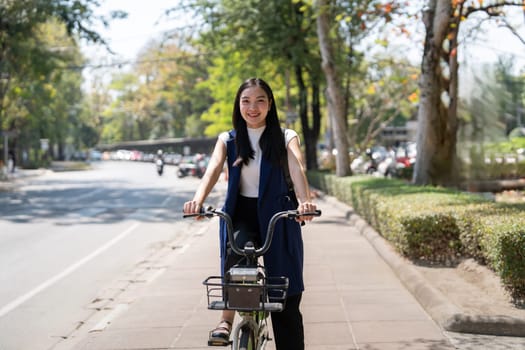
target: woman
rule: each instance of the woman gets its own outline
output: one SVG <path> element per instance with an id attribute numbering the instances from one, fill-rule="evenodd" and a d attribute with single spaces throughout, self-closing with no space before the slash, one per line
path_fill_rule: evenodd
<path id="1" fill-rule="evenodd" d="M 278 211 L 296 209 L 302 213 L 316 210 L 316 205 L 311 202 L 309 188 L 302 164 L 302 159 L 298 135 L 295 131 L 288 129 L 284 130 L 280 127 L 273 93 L 268 84 L 261 79 L 251 78 L 243 83 L 238 89 L 234 104 L 232 119 L 234 129 L 219 136 L 206 171 L 193 199 L 184 204 L 184 214 L 197 213 L 220 176 L 225 161 L 228 161 L 228 187 L 224 209 L 232 218 L 236 240 L 243 242 L 250 240 L 261 243 L 261 233 L 265 233 L 271 216 Z M 304 288 L 302 275 L 303 263 L 303 246 L 299 222 L 312 220 L 311 216 L 299 217 L 296 222 L 289 220 L 277 226 L 271 248 L 264 257 L 264 263 L 269 276 L 286 276 L 290 280 L 285 310 L 279 313 L 271 313 L 276 349 L 287 350 L 304 349 L 304 337 L 302 317 L 299 307 Z M 235 311 L 224 310 L 217 328 L 210 332 L 210 344 L 228 344 Z M 221 222 L 220 237 L 222 273 L 224 273 L 240 259 L 228 249 L 225 225 Z M 292 181 L 299 204 L 290 199 L 287 175 Z M 289 170 L 289 176 L 285 170 L 286 166 Z"/>

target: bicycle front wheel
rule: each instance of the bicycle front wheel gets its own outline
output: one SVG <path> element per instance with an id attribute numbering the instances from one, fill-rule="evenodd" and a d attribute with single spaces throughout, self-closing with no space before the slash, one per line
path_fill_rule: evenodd
<path id="1" fill-rule="evenodd" d="M 249 327 L 246 327 L 241 330 L 241 332 L 239 344 L 239 350 L 255 350 L 255 335 L 253 329 Z"/>

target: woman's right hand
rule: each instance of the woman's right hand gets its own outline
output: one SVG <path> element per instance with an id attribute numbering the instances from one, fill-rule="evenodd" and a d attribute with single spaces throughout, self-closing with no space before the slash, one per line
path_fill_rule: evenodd
<path id="1" fill-rule="evenodd" d="M 200 211 L 202 207 L 197 201 L 193 200 L 192 200 L 184 203 L 183 209 L 183 213 L 186 214 L 198 214 Z M 196 220 L 201 219 L 203 218 L 200 216 L 195 216 Z"/>

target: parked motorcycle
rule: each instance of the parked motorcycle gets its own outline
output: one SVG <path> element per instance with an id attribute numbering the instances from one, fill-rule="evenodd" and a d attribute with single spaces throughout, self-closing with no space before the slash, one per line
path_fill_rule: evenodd
<path id="1" fill-rule="evenodd" d="M 184 161 L 178 164 L 177 175 L 180 179 L 187 176 L 192 176 L 202 178 L 206 170 L 207 164 L 207 159 L 202 155 L 199 154 L 189 161 Z"/>
<path id="2" fill-rule="evenodd" d="M 194 176 L 200 178 L 204 175 L 205 167 L 203 167 L 193 163 L 180 163 L 178 167 L 177 174 L 178 177 L 181 178 L 188 176 Z"/>

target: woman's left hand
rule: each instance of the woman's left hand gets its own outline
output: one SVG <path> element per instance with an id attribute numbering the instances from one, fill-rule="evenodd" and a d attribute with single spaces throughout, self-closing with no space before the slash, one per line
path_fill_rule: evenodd
<path id="1" fill-rule="evenodd" d="M 300 213 L 310 213 L 314 212 L 317 208 L 316 204 L 308 201 L 300 203 L 297 209 Z M 313 220 L 314 216 L 309 215 L 307 216 L 300 216 L 296 218 L 296 221 L 300 222 L 309 221 Z"/>

